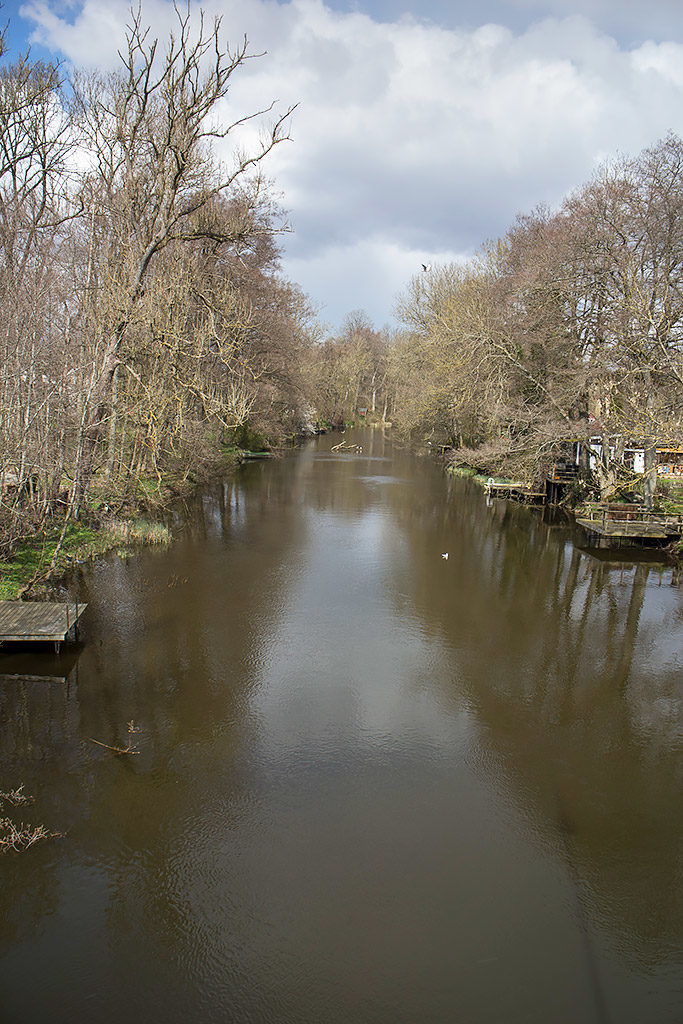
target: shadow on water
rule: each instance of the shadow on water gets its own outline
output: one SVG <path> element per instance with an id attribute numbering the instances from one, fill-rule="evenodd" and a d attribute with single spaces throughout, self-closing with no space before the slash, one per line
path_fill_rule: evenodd
<path id="1" fill-rule="evenodd" d="M 244 466 L 234 477 L 206 489 L 176 523 L 171 550 L 98 560 L 70 582 L 89 607 L 72 657 L 0 663 L 0 766 L 3 788 L 23 783 L 38 798 L 31 814 L 68 837 L 0 863 L 0 998 L 10 1021 L 91 1020 L 359 1022 L 440 1021 L 677 1021 L 681 925 L 681 693 L 683 604 L 663 565 L 597 561 L 576 548 L 565 522 L 485 497 L 466 481 L 446 480 L 429 460 L 413 458 L 379 432 L 363 437 L 363 455 L 331 455 L 334 438 L 320 438 L 290 458 Z M 129 721 L 138 727 L 139 756 L 117 757 L 91 741 L 123 746 Z"/>

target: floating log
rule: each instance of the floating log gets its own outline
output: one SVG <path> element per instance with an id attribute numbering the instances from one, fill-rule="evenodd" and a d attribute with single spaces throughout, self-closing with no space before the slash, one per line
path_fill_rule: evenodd
<path id="1" fill-rule="evenodd" d="M 331 452 L 348 453 L 355 453 L 357 454 L 362 453 L 363 449 L 361 445 L 355 444 L 348 444 L 343 440 L 340 444 L 333 446 L 330 450 Z"/>
<path id="2" fill-rule="evenodd" d="M 90 741 L 104 748 L 109 750 L 118 755 L 139 755 L 140 751 L 131 746 L 124 748 L 111 745 L 90 737 Z"/>
<path id="3" fill-rule="evenodd" d="M 245 451 L 240 451 L 237 457 L 239 462 L 250 461 L 262 459 L 269 459 L 274 457 L 272 452 L 268 451 L 262 451 L 258 452 L 243 450 Z"/>

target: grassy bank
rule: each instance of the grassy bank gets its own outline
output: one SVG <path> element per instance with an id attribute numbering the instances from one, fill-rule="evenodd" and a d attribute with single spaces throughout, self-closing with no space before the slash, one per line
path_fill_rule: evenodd
<path id="1" fill-rule="evenodd" d="M 27 540 L 16 549 L 11 560 L 3 563 L 0 569 L 0 600 L 13 600 L 29 592 L 40 593 L 50 582 L 60 578 L 76 564 L 87 561 L 110 550 L 124 550 L 137 545 L 146 544 L 164 545 L 170 543 L 170 531 L 162 524 L 139 518 L 130 520 L 110 520 L 96 530 L 78 523 L 69 524 L 61 547 L 55 560 L 55 555 L 61 531 L 57 529 L 51 530 Z"/>
<path id="2" fill-rule="evenodd" d="M 19 545 L 11 559 L 2 564 L 0 579 L 0 599 L 8 600 L 17 598 L 22 590 L 34 581 L 36 585 L 46 579 L 54 558 L 61 530 L 55 530 L 36 536 Z M 105 548 L 102 538 L 95 531 L 79 524 L 73 524 L 67 530 L 63 545 L 57 557 L 52 575 L 61 575 L 75 562 L 87 560 Z"/>
<path id="3" fill-rule="evenodd" d="M 513 482 L 500 476 L 492 477 L 483 475 L 473 468 L 465 465 L 449 465 L 447 468 L 448 473 L 457 477 L 471 479 L 479 485 L 485 488 L 490 478 L 496 483 L 509 483 Z"/>
<path id="4" fill-rule="evenodd" d="M 191 494 L 197 486 L 233 471 L 238 463 L 239 448 L 235 445 L 222 446 L 196 464 L 191 471 L 169 466 L 163 474 L 149 477 L 129 477 L 125 482 L 109 480 L 102 474 L 91 481 L 87 505 L 82 509 L 80 520 L 70 523 L 56 558 L 62 524 L 55 524 L 44 531 L 26 539 L 16 547 L 10 559 L 0 563 L 0 600 L 13 600 L 20 597 L 39 596 L 72 567 L 112 550 L 124 553 L 135 547 L 147 545 L 163 546 L 171 542 L 170 529 L 161 521 L 165 513 L 178 499 Z"/>

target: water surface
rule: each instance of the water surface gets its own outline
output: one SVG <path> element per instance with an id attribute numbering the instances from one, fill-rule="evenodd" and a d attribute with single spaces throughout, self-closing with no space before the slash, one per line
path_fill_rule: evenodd
<path id="1" fill-rule="evenodd" d="M 37 800 L 22 816 L 66 832 L 65 839 L 0 860 L 0 1019 L 9 1022 L 227 1022 L 263 1024 L 399 1024 L 418 1021 L 661 1024 L 683 1020 L 681 850 L 683 600 L 669 567 L 598 560 L 576 547 L 566 526 L 485 495 L 467 482 L 447 480 L 431 462 L 396 450 L 380 432 L 365 433 L 361 456 L 329 453 L 338 437 L 323 437 L 289 458 L 244 466 L 234 478 L 208 489 L 176 520 L 171 550 L 103 559 L 79 574 L 71 590 L 88 603 L 80 647 L 65 657 L 0 656 L 0 790 L 24 783 Z M 125 746 L 132 719 L 140 755 L 119 759 L 91 740 Z"/>

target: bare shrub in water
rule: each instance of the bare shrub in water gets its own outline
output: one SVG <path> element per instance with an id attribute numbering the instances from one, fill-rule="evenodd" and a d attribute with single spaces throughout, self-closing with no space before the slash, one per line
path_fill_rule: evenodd
<path id="1" fill-rule="evenodd" d="M 65 833 L 53 832 L 49 831 L 44 825 L 34 825 L 23 823 L 17 823 L 8 818 L 0 818 L 0 854 L 12 851 L 21 852 L 41 841 L 53 838 L 61 838 Z M 23 792 L 24 788 L 23 784 L 17 788 L 6 792 L 0 792 L 0 803 L 7 802 L 14 806 L 23 806 L 33 803 L 33 798 Z"/>

